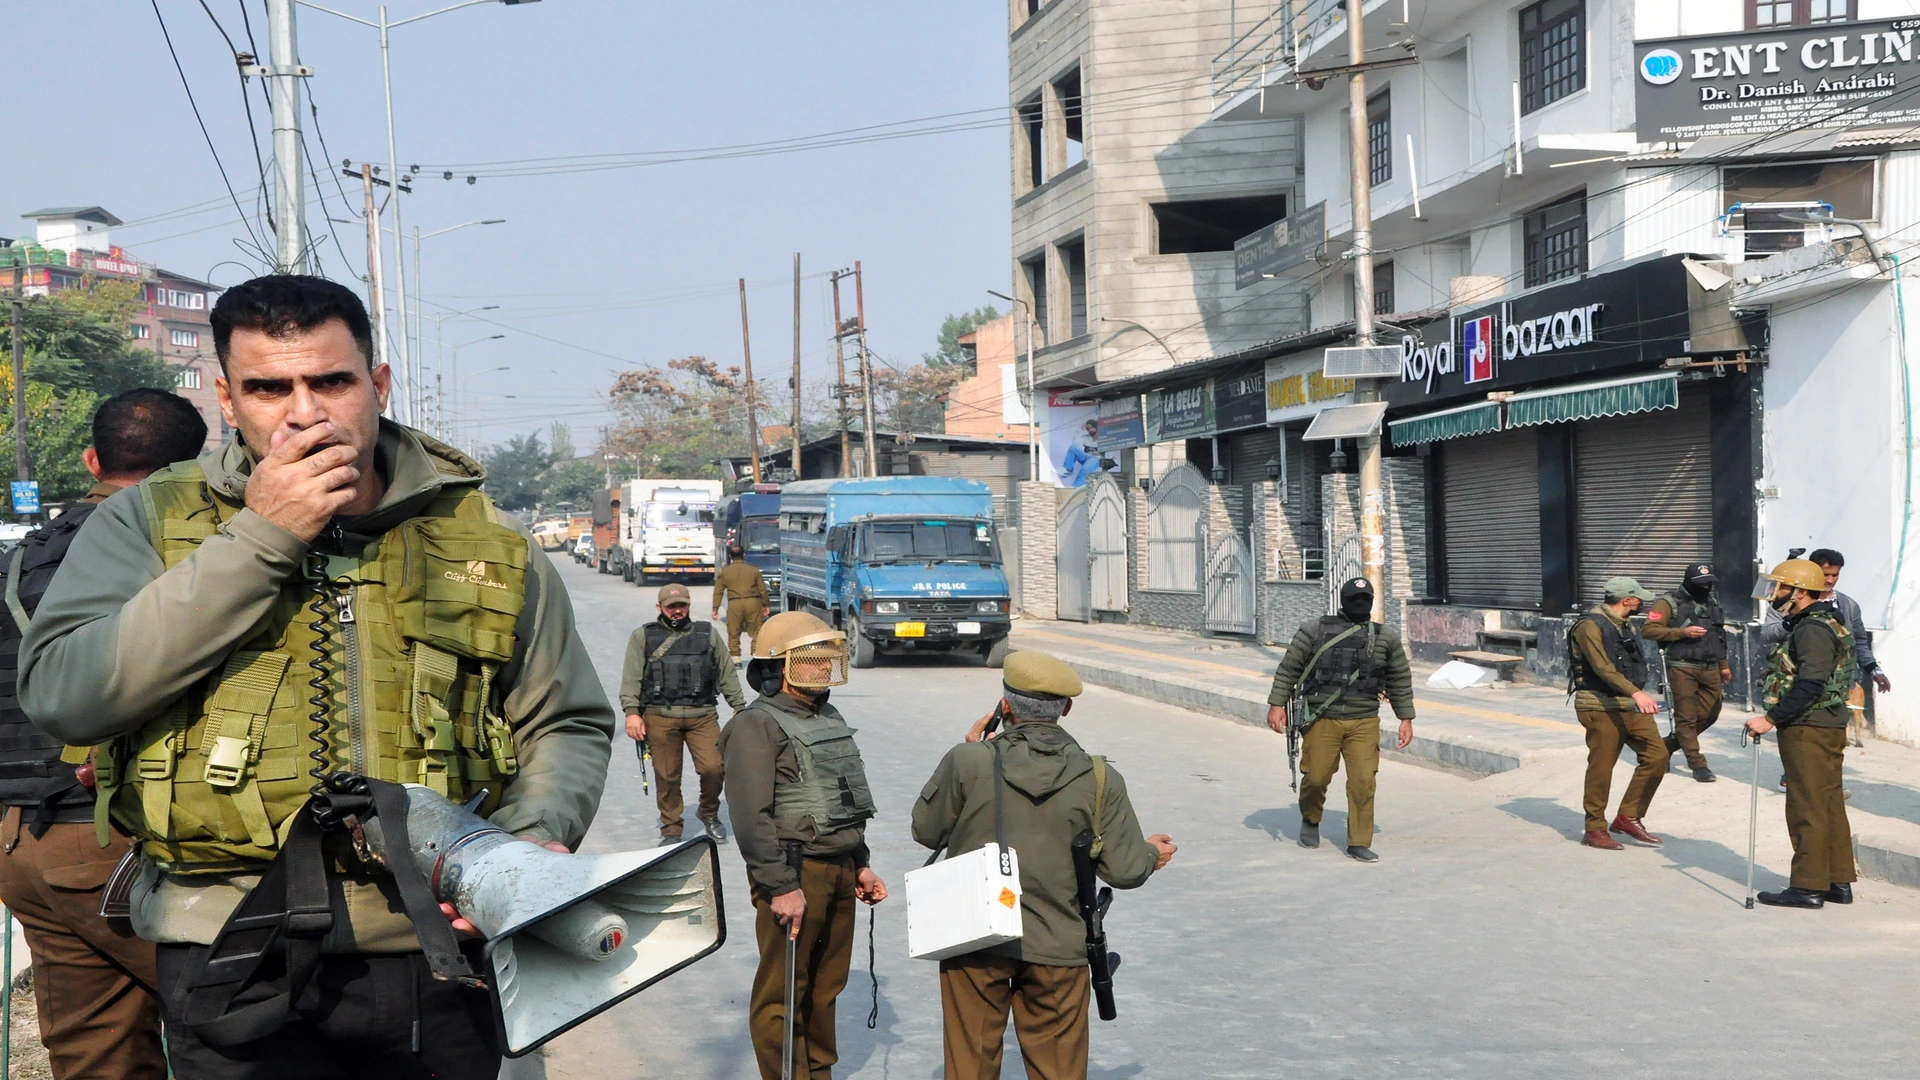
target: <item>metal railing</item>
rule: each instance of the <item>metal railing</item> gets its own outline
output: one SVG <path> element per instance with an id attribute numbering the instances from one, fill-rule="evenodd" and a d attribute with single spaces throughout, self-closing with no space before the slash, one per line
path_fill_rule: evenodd
<path id="1" fill-rule="evenodd" d="M 1216 103 L 1242 91 L 1260 86 L 1270 72 L 1294 68 L 1303 50 L 1315 39 L 1344 25 L 1344 0 L 1277 0 L 1272 10 L 1238 37 L 1211 61 L 1210 70 L 1213 97 Z"/>

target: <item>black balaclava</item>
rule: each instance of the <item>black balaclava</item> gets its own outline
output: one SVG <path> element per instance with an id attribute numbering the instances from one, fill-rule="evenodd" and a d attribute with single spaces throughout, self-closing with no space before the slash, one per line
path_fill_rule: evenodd
<path id="1" fill-rule="evenodd" d="M 1683 587 L 1687 594 L 1695 600 L 1704 602 L 1710 598 L 1717 580 L 1709 564 L 1697 563 L 1689 566 L 1684 579 Z"/>
<path id="2" fill-rule="evenodd" d="M 1374 598 L 1374 590 L 1366 578 L 1354 578 L 1344 584 L 1340 592 L 1340 612 L 1342 616 L 1356 623 L 1366 622 L 1370 619 Z"/>
<path id="3" fill-rule="evenodd" d="M 687 613 L 676 619 L 665 611 L 661 611 L 661 621 L 669 628 L 675 631 L 681 631 L 687 629 L 692 624 L 691 609 Z"/>

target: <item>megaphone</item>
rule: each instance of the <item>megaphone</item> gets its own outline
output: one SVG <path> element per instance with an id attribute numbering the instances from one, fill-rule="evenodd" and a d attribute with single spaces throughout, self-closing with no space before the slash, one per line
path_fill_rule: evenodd
<path id="1" fill-rule="evenodd" d="M 406 785 L 408 853 L 439 901 L 450 904 L 482 933 L 496 1028 L 507 1056 L 516 1058 L 721 948 L 725 938 L 717 848 L 706 836 L 666 847 L 605 855 L 562 854 L 519 840 L 425 786 Z M 368 852 L 389 866 L 391 858 L 377 815 L 364 824 Z"/>

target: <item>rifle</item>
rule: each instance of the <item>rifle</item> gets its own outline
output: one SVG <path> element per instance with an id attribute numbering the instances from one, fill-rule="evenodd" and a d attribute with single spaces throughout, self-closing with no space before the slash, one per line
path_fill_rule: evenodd
<path id="1" fill-rule="evenodd" d="M 643 795 L 650 794 L 648 771 L 650 760 L 650 746 L 647 739 L 643 738 L 636 741 L 636 757 L 640 764 Z"/>
<path id="2" fill-rule="evenodd" d="M 1091 829 L 1082 829 L 1070 843 L 1078 885 L 1077 900 L 1080 914 L 1086 926 L 1086 939 L 1092 986 L 1100 1018 L 1105 1021 L 1116 1019 L 1117 1011 L 1113 996 L 1112 975 L 1119 965 L 1120 957 L 1109 952 L 1103 922 L 1112 900 L 1112 889 L 1105 887 L 1096 887 L 1092 851 L 1094 837 Z"/>
<path id="3" fill-rule="evenodd" d="M 1298 770 L 1297 766 L 1302 736 L 1305 729 L 1305 703 L 1303 698 L 1296 696 L 1286 705 L 1286 740 L 1290 777 L 1290 790 L 1297 792 Z"/>
<path id="4" fill-rule="evenodd" d="M 1659 673 L 1662 697 L 1658 708 L 1668 714 L 1668 735 L 1673 736 L 1677 728 L 1677 716 L 1673 707 L 1673 697 L 1665 647 L 1656 647 L 1660 665 Z"/>

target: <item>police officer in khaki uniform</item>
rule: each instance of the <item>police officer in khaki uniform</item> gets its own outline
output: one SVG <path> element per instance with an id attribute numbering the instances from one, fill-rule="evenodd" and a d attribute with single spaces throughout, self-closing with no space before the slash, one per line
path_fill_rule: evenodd
<path id="1" fill-rule="evenodd" d="M 1319 827 L 1332 778 L 1344 757 L 1347 769 L 1348 822 L 1346 855 L 1366 864 L 1379 861 L 1372 849 L 1375 797 L 1380 747 L 1379 701 L 1385 696 L 1399 720 L 1397 747 L 1404 749 L 1412 742 L 1415 711 L 1409 662 L 1398 638 L 1370 620 L 1375 590 L 1366 578 L 1355 578 L 1342 585 L 1340 612 L 1300 626 L 1275 674 L 1269 697 L 1268 726 L 1278 733 L 1286 733 L 1288 702 L 1297 694 L 1304 699 L 1308 725 L 1303 736 L 1299 804 L 1302 820 L 1298 843 L 1311 849 L 1320 846 Z"/>
<path id="2" fill-rule="evenodd" d="M 1674 729 L 1664 740 L 1670 754 L 1682 751 L 1696 781 L 1705 783 L 1717 780 L 1699 747 L 1699 735 L 1718 720 L 1723 702 L 1723 687 L 1731 678 L 1723 613 L 1715 593 L 1716 578 L 1709 564 L 1702 562 L 1689 565 L 1681 587 L 1656 599 L 1648 613 L 1641 635 L 1657 643 L 1665 655 L 1669 701 L 1674 713 Z"/>
<path id="3" fill-rule="evenodd" d="M 768 592 L 762 572 L 745 560 L 741 544 L 736 540 L 728 544 L 729 563 L 714 576 L 711 616 L 717 620 L 724 600 L 726 611 L 726 643 L 732 658 L 737 662 L 741 656 L 740 637 L 743 631 L 751 638 L 757 638 L 764 618 L 770 613 Z"/>
<path id="4" fill-rule="evenodd" d="M 1605 851 L 1624 848 L 1609 832 L 1620 832 L 1645 844 L 1658 846 L 1663 841 L 1646 830 L 1642 821 L 1668 767 L 1670 756 L 1654 718 L 1658 703 L 1643 688 L 1649 670 L 1638 636 L 1628 619 L 1644 605 L 1659 599 L 1631 577 L 1613 577 L 1604 582 L 1604 602 L 1576 620 L 1568 634 L 1570 681 L 1577 717 L 1585 730 L 1589 755 L 1583 795 L 1585 822 L 1582 843 Z M 1631 748 L 1639 760 L 1616 816 L 1609 823 L 1605 815 L 1613 772 L 1623 745 Z"/>
<path id="5" fill-rule="evenodd" d="M 786 612 L 769 619 L 756 639 L 747 681 L 762 696 L 730 718 L 721 736 L 727 795 L 751 887 L 761 959 L 751 990 L 749 1032 L 762 1078 L 777 1080 L 781 1077 L 789 937 L 794 937 L 793 1076 L 828 1080 L 838 1059 L 835 1003 L 848 978 L 853 947 L 855 902 L 876 905 L 889 895 L 883 880 L 870 868 L 863 827 L 875 810 L 852 730 L 828 700 L 830 687 L 846 683 L 849 662 L 845 635 L 806 612 Z"/>
<path id="6" fill-rule="evenodd" d="M 684 798 L 682 789 L 683 747 L 690 753 L 701 785 L 697 814 L 708 835 L 721 844 L 729 837 L 719 815 L 723 778 L 717 699 L 723 694 L 735 712 L 747 705 L 718 627 L 690 619 L 690 593 L 683 584 L 662 586 L 657 595 L 658 618 L 631 634 L 623 667 L 620 698 L 630 739 L 650 742 L 656 779 L 661 844 L 678 843 L 683 835 Z"/>
<path id="7" fill-rule="evenodd" d="M 1070 843 L 1084 828 L 1095 833 L 1095 872 L 1115 888 L 1135 888 L 1170 861 L 1176 850 L 1169 835 L 1143 836 L 1120 774 L 1101 759 L 1090 757 L 1059 723 L 1082 691 L 1081 678 L 1063 662 L 1039 651 L 1017 651 L 1005 658 L 1001 708 L 1007 728 L 980 741 L 986 724 L 977 725 L 968 742 L 950 750 L 924 788 L 911 816 L 914 840 L 927 847 L 965 854 L 996 840 L 995 798 L 998 785 L 1007 844 L 1018 853 L 1022 891 L 1022 939 L 940 962 L 947 1080 L 993 1080 L 1000 1076 L 1005 1027 L 1011 1013 L 1030 1080 L 1085 1080 L 1088 1066 L 1089 971 L 1086 928 L 1079 913 L 1076 871 Z M 995 757 L 1005 784 L 995 785 Z"/>
<path id="8" fill-rule="evenodd" d="M 1789 889 L 1757 895 L 1762 904 L 1818 910 L 1827 903 L 1850 904 L 1853 899 L 1851 885 L 1857 879 L 1850 828 L 1842 785 L 1843 758 L 1847 741 L 1848 695 L 1858 677 L 1854 640 L 1832 601 L 1822 599 L 1829 585 L 1818 563 L 1796 558 L 1781 563 L 1763 577 L 1776 585 L 1770 604 L 1783 616 L 1789 636 L 1773 650 L 1763 685 L 1764 715 L 1747 721 L 1747 729 L 1757 737 L 1777 728 L 1780 754 L 1787 778 L 1785 817 L 1794 848 Z"/>

